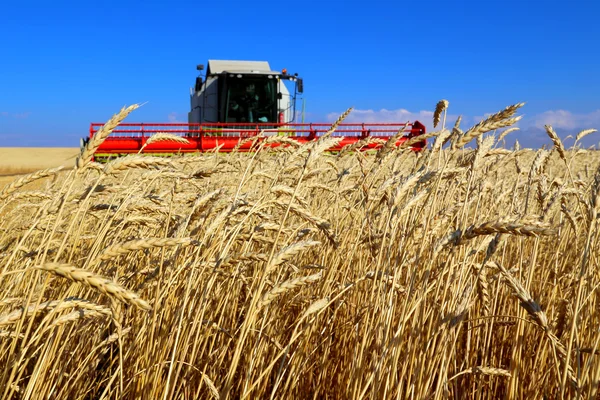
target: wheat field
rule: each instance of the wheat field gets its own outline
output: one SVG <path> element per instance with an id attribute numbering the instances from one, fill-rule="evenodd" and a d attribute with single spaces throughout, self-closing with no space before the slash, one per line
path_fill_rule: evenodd
<path id="1" fill-rule="evenodd" d="M 598 231 L 600 204 L 600 155 L 577 145 L 582 137 L 595 132 L 583 131 L 568 149 L 548 125 L 548 147 L 537 150 L 502 147 L 503 138 L 512 132 L 522 103 L 510 106 L 469 129 L 445 126 L 448 102 L 438 102 L 427 151 L 415 153 L 407 145 L 385 146 L 370 154 L 350 149 L 334 155 L 325 151 L 340 139 L 333 132 L 347 111 L 320 140 L 299 147 L 284 138 L 254 139 L 254 152 L 164 158 L 135 155 L 100 164 L 92 161 L 93 151 L 136 106 L 126 107 L 113 117 L 78 156 L 72 170 L 50 168 L 23 175 L 0 190 L 0 398 L 5 399 L 397 399 L 530 399 L 597 398 L 600 381 L 600 278 Z M 174 140 L 165 134 L 155 140 Z M 31 189 L 42 178 L 46 183 Z"/>

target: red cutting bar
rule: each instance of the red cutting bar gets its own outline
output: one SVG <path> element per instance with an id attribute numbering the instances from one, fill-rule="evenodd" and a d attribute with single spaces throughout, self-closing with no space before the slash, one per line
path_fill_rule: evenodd
<path id="1" fill-rule="evenodd" d="M 263 130 L 265 136 L 285 136 L 302 144 L 317 139 L 327 132 L 331 125 L 326 123 L 300 123 L 283 125 L 263 124 L 230 123 L 197 124 L 179 123 L 121 123 L 99 147 L 95 154 L 126 154 L 139 152 L 149 137 L 156 133 L 163 132 L 180 136 L 188 140 L 189 144 L 165 141 L 149 144 L 144 149 L 143 153 L 182 153 L 211 151 L 218 147 L 220 152 L 230 152 L 238 145 L 239 141 L 256 136 Z M 332 135 L 334 137 L 344 137 L 340 144 L 328 150 L 337 151 L 362 139 L 369 137 L 378 138 L 386 140 L 402 130 L 406 134 L 395 144 L 398 145 L 410 138 L 425 134 L 426 129 L 424 125 L 416 121 L 411 123 L 346 123 L 340 124 Z M 104 125 L 100 123 L 91 123 L 89 139 Z M 412 146 L 413 150 L 420 151 L 427 145 L 424 140 Z M 248 151 L 252 144 L 248 143 L 240 147 L 238 151 Z M 363 149 L 376 149 L 381 145 L 372 143 Z M 274 143 L 269 146 L 280 146 Z"/>

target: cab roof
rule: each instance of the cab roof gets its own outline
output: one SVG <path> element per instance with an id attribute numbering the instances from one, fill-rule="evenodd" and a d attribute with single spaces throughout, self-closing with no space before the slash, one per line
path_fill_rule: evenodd
<path id="1" fill-rule="evenodd" d="M 250 61 L 228 60 L 208 60 L 207 75 L 218 74 L 225 72 L 236 73 L 248 73 L 271 74 L 280 74 L 280 72 L 271 70 L 267 61 Z"/>

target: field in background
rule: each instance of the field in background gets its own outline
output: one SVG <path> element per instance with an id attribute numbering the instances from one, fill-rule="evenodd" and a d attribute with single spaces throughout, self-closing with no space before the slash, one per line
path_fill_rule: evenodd
<path id="1" fill-rule="evenodd" d="M 279 139 L 284 146 L 270 152 L 256 139 L 256 153 L 173 158 L 131 156 L 102 165 L 89 161 L 93 142 L 72 171 L 45 170 L 20 178 L 0 191 L 0 363 L 0 397 L 5 398 L 262 398 L 300 399 L 311 398 L 519 399 L 597 397 L 600 379 L 599 282 L 600 153 L 575 147 L 567 150 L 549 127 L 549 147 L 538 151 L 501 148 L 501 139 L 519 107 L 512 106 L 468 130 L 446 129 L 433 133 L 428 150 L 417 154 L 405 148 L 384 147 L 370 156 L 356 151 L 330 155 L 324 151 L 339 138 L 325 138 L 301 148 Z M 108 129 L 124 117 L 122 113 L 107 123 Z"/>
<path id="2" fill-rule="evenodd" d="M 79 152 L 79 148 L 30 148 L 8 147 L 0 147 L 0 175 L 20 174 L 27 173 L 42 169 L 61 166 L 72 167 Z"/>
<path id="3" fill-rule="evenodd" d="M 7 147 L 0 147 L 0 191 L 5 184 L 14 180 L 14 176 L 52 167 L 64 166 L 70 168 L 74 165 L 75 158 L 79 153 L 79 148 L 29 148 Z"/>

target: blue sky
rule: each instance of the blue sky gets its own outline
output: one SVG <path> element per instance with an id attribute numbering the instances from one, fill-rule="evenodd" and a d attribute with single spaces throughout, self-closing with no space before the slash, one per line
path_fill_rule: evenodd
<path id="1" fill-rule="evenodd" d="M 407 117 L 431 124 L 431 112 L 440 98 L 450 101 L 449 122 L 461 114 L 465 130 L 486 115 L 518 102 L 525 101 L 520 132 L 509 135 L 529 147 L 549 143 L 542 130 L 545 123 L 551 123 L 563 137 L 583 128 L 600 128 L 600 29 L 597 24 L 600 7 L 596 1 L 425 1 L 303 1 L 212 2 L 106 1 L 86 2 L 5 0 L 0 7 L 0 146 L 78 146 L 78 138 L 87 134 L 90 122 L 104 122 L 124 105 L 148 102 L 128 117 L 127 122 L 152 122 L 185 121 L 189 105 L 189 90 L 197 74 L 195 66 L 210 59 L 252 59 L 269 61 L 273 69 L 297 72 L 304 78 L 307 119 L 311 121 L 329 121 L 351 106 L 356 107 L 349 120 L 406 121 Z M 589 135 L 590 144 L 598 144 L 600 136 Z"/>

